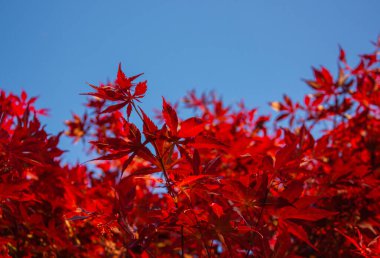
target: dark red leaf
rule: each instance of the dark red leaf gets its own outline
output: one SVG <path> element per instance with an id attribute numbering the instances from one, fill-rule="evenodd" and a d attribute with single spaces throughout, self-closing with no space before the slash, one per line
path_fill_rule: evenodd
<path id="1" fill-rule="evenodd" d="M 143 120 L 143 133 L 144 133 L 146 137 L 151 138 L 156 136 L 156 133 L 158 130 L 157 126 L 156 126 L 150 118 L 146 115 L 144 111 L 140 108 L 141 114 L 142 112 Z"/>
<path id="2" fill-rule="evenodd" d="M 108 113 L 116 111 L 122 108 L 126 105 L 127 105 L 127 102 L 123 102 L 118 104 L 112 105 L 108 107 L 104 110 L 101 113 L 101 114 L 106 113 Z"/>
<path id="3" fill-rule="evenodd" d="M 129 89 L 132 85 L 131 81 L 127 78 L 121 68 L 121 62 L 119 65 L 117 76 L 117 78 L 115 82 L 117 84 L 123 89 Z"/>
<path id="4" fill-rule="evenodd" d="M 293 203 L 294 201 L 300 197 L 303 191 L 303 182 L 298 180 L 293 180 L 295 181 L 291 181 L 288 185 L 287 183 L 286 188 L 283 192 L 282 191 L 280 196 L 285 199 L 289 201 L 289 203 Z"/>
<path id="5" fill-rule="evenodd" d="M 205 136 L 199 135 L 195 138 L 194 142 L 191 143 L 192 146 L 199 149 L 222 149 L 224 150 L 228 148 L 228 146 L 217 139 L 213 137 L 209 136 Z"/>
<path id="6" fill-rule="evenodd" d="M 170 130 L 174 135 L 177 135 L 178 121 L 177 114 L 175 110 L 166 102 L 164 98 L 163 99 L 163 108 L 162 112 L 164 119 Z"/>
<path id="7" fill-rule="evenodd" d="M 283 219 L 299 219 L 309 221 L 315 221 L 319 220 L 333 216 L 337 214 L 337 212 L 334 212 L 321 209 L 317 208 L 313 208 L 311 207 L 301 210 L 295 208 L 290 206 L 285 207 L 280 209 L 281 217 Z"/>
<path id="8" fill-rule="evenodd" d="M 288 231 L 299 239 L 305 242 L 306 243 L 316 251 L 318 251 L 318 249 L 309 241 L 308 236 L 306 232 L 302 226 L 292 222 L 288 221 L 286 221 L 285 224 L 286 230 L 288 230 Z"/>
<path id="9" fill-rule="evenodd" d="M 143 97 L 147 90 L 147 82 L 145 81 L 143 82 L 139 82 L 136 86 L 134 94 L 134 96 L 139 97 Z"/>

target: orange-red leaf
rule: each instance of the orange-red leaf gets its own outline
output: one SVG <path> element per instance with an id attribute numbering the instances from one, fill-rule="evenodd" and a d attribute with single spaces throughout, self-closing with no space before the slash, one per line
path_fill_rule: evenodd
<path id="1" fill-rule="evenodd" d="M 224 213 L 222 206 L 218 205 L 220 204 L 215 203 L 211 203 L 210 207 L 211 207 L 213 211 L 217 216 L 219 219 Z"/>
<path id="2" fill-rule="evenodd" d="M 182 181 L 177 184 L 178 187 L 180 187 L 191 184 L 206 177 L 208 177 L 208 175 L 198 175 L 196 176 L 189 176 L 187 177 Z"/>
<path id="3" fill-rule="evenodd" d="M 204 130 L 204 125 L 202 120 L 198 118 L 194 117 L 193 117 L 186 120 L 181 123 L 181 128 L 178 133 L 178 136 L 184 138 L 189 137 L 193 137 L 197 135 Z"/>

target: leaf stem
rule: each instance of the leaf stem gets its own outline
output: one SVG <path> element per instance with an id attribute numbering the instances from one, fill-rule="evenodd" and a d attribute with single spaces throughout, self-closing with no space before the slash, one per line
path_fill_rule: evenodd
<path id="1" fill-rule="evenodd" d="M 265 205 L 266 204 L 270 189 L 270 188 L 272 184 L 274 175 L 272 177 L 269 185 L 266 189 L 263 202 L 262 203 L 261 209 L 259 215 L 259 216 L 255 225 L 255 228 L 258 232 L 258 227 L 262 218 Z M 250 248 L 248 249 L 245 257 L 247 258 L 249 255 L 251 251 L 251 250 L 254 246 L 254 242 L 257 234 L 255 234 L 252 239 L 252 243 L 253 242 Z"/>
<path id="2" fill-rule="evenodd" d="M 182 224 L 181 229 L 181 257 L 184 258 L 184 231 L 183 233 L 184 228 Z"/>

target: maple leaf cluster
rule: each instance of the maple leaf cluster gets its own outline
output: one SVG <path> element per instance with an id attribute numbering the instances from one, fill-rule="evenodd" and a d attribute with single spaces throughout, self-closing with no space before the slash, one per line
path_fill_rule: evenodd
<path id="1" fill-rule="evenodd" d="M 148 116 L 140 105 L 147 90 L 147 81 L 135 82 L 140 75 L 127 77 L 119 66 L 116 81 L 98 86 L 90 85 L 94 91 L 88 93 L 87 112 L 83 115 L 73 114 L 73 118 L 66 121 L 67 129 L 65 134 L 75 142 L 82 141 L 89 155 L 97 155 L 90 163 L 69 165 L 62 161 L 62 151 L 58 146 L 60 135 L 49 135 L 40 124 L 38 116 L 45 115 L 48 111 L 34 107 L 35 98 L 29 98 L 24 91 L 20 97 L 0 90 L 0 255 L 8 257 L 269 257 L 380 257 L 380 95 L 379 40 L 373 53 L 361 55 L 359 64 L 353 68 L 348 64 L 344 50 L 340 49 L 338 74 L 335 79 L 326 67 L 314 68 L 314 78 L 306 81 L 313 91 L 298 102 L 285 95 L 283 100 L 269 103 L 278 113 L 277 117 L 259 115 L 257 109 L 249 109 L 242 103 L 236 106 L 227 106 L 213 93 L 198 95 L 193 90 L 183 100 L 185 107 L 194 111 L 195 116 L 183 120 L 178 114 L 176 107 L 163 98 L 158 121 Z M 132 113 L 139 121 L 135 123 L 130 119 Z"/>

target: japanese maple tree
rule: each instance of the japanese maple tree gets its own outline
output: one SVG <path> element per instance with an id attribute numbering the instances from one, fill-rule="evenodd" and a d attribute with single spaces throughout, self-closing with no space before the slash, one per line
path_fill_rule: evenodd
<path id="1" fill-rule="evenodd" d="M 66 121 L 67 128 L 65 135 L 84 143 L 88 153 L 97 157 L 84 164 L 64 164 L 61 157 L 63 152 L 58 146 L 60 135 L 49 135 L 40 124 L 38 116 L 46 115 L 46 110 L 35 108 L 36 98 L 29 98 L 24 91 L 20 96 L 0 90 L 0 231 L 1 255 L 15 257 L 281 257 L 380 257 L 380 96 L 379 39 L 373 53 L 361 55 L 359 64 L 353 67 L 347 62 L 345 51 L 340 48 L 338 74 L 335 78 L 326 67 L 313 68 L 314 78 L 304 82 L 313 90 L 300 101 L 295 101 L 285 94 L 283 100 L 269 103 L 279 114 L 274 117 L 258 115 L 257 110 L 248 108 L 242 102 L 235 106 L 227 106 L 213 93 L 199 95 L 193 90 L 184 99 L 184 106 L 194 111 L 194 117 L 180 118 L 176 107 L 162 97 L 162 110 L 155 119 L 147 115 L 141 103 L 148 89 L 146 81 L 138 81 L 141 75 L 126 76 L 120 64 L 115 81 L 106 84 L 92 85 L 88 96 L 86 113 Z"/>

